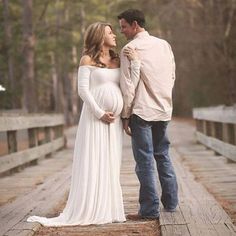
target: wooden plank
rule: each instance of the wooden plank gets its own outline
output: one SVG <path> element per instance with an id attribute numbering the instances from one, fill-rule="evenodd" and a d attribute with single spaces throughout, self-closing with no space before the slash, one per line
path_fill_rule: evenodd
<path id="1" fill-rule="evenodd" d="M 186 217 L 185 219 L 182 213 L 182 209 L 181 211 L 180 206 L 178 206 L 176 210 L 176 212 L 170 213 L 172 212 L 167 212 L 162 208 L 160 212 L 160 224 L 163 225 L 182 225 L 187 224 Z"/>
<path id="2" fill-rule="evenodd" d="M 48 181 L 40 186 L 34 191 L 18 199 L 12 203 L 2 207 L 0 214 L 0 222 L 1 220 L 0 232 L 4 234 L 11 230 L 19 229 L 18 223 L 25 220 L 29 215 L 33 215 L 35 214 L 39 215 L 41 214 L 45 216 L 58 204 L 68 191 L 70 178 L 71 166 L 69 166 L 59 173 L 57 173 Z M 47 204 L 43 199 L 47 199 L 47 203 L 51 204 Z"/>
<path id="3" fill-rule="evenodd" d="M 62 137 L 45 144 L 36 147 L 25 150 L 0 157 L 0 173 L 2 173 L 11 169 L 18 166 L 36 159 L 54 151 L 55 151 L 64 146 L 64 138 Z"/>
<path id="4" fill-rule="evenodd" d="M 38 127 L 46 127 L 62 125 L 64 124 L 64 118 L 63 114 L 53 114 L 43 115 L 39 114 L 31 115 L 33 114 L 27 115 L 20 115 L 16 116 L 7 114 L 8 115 L 4 115 L 0 116 L 0 132 L 5 131 L 33 128 Z"/>
<path id="5" fill-rule="evenodd" d="M 200 236 L 217 235 L 217 231 L 226 231 L 225 235 L 231 231 L 226 229 L 224 224 L 233 224 L 230 218 L 225 212 L 220 205 L 207 191 L 202 185 L 198 183 L 194 180 L 194 176 L 188 171 L 180 163 L 180 157 L 175 149 L 171 149 L 171 154 L 174 164 L 178 180 L 179 188 L 179 202 L 178 207 L 176 212 L 172 213 L 167 213 L 161 212 L 160 224 L 161 226 L 161 232 L 162 236 L 169 235 L 183 235 Z M 216 229 L 214 225 L 220 225 Z"/>
<path id="6" fill-rule="evenodd" d="M 20 230 L 30 229 L 31 223 L 26 223 L 24 222 L 28 215 L 40 215 L 49 217 L 56 214 L 52 204 L 60 205 L 60 209 L 63 209 L 65 202 L 58 203 L 61 199 L 65 199 L 62 194 L 60 197 L 57 196 L 63 193 L 65 187 L 69 188 L 70 184 L 69 183 L 70 169 L 68 169 L 67 175 L 61 173 L 57 173 L 54 179 L 50 179 L 50 183 L 44 184 L 44 186 L 39 186 L 36 191 L 32 191 L 29 196 L 24 196 L 21 200 L 17 199 L 15 204 L 11 204 L 2 208 L 0 214 L 0 221 L 10 229 L 6 232 L 21 232 Z M 129 235 L 158 236 L 158 227 L 159 225 L 157 221 L 128 221 L 125 223 L 120 223 L 91 226 L 87 226 L 61 227 L 59 231 L 58 228 L 54 228 L 42 227 L 36 235 L 63 235 L 67 236 L 90 235 L 98 236 L 105 235 Z M 134 170 L 134 162 L 132 157 L 131 161 L 125 160 L 122 166 L 125 166 L 124 177 L 122 173 L 122 187 L 125 195 L 126 213 L 133 213 L 137 211 L 138 207 L 138 182 Z M 3 220 L 1 217 L 2 212 L 5 212 Z M 0 226 L 0 231 L 2 232 L 2 226 Z M 65 180 L 65 184 L 61 182 Z M 59 182 L 63 184 L 59 186 Z M 56 184 L 58 188 L 54 188 Z M 28 205 L 24 205 L 26 201 Z M 9 220 L 11 224 L 7 224 Z M 36 223 L 35 227 L 37 227 Z"/>
<path id="7" fill-rule="evenodd" d="M 190 236 L 190 233 L 186 224 L 182 225 L 162 225 L 161 228 L 161 235 L 164 236 Z"/>
<path id="8" fill-rule="evenodd" d="M 232 163 L 228 164 L 225 157 L 212 155 L 212 151 L 208 150 L 202 151 L 205 149 L 203 145 L 196 144 L 194 138 L 194 126 L 190 126 L 182 122 L 178 122 L 174 124 L 175 126 L 175 132 L 171 131 L 171 138 L 174 140 L 179 140 L 180 135 L 181 137 L 179 143 L 181 144 L 176 147 L 177 151 L 177 161 L 174 154 L 173 160 L 179 162 L 178 157 L 182 160 L 181 166 L 186 167 L 194 173 L 193 179 L 185 173 L 183 176 L 181 169 L 178 169 L 178 164 L 174 163 L 174 165 L 178 171 L 177 176 L 192 181 L 195 177 L 199 183 L 203 183 L 212 194 L 217 197 L 218 204 L 221 204 L 233 220 L 235 223 L 235 212 L 236 200 L 231 200 L 232 198 L 236 199 L 235 190 L 235 181 L 231 183 L 229 182 L 231 178 L 235 178 L 236 163 Z M 213 225 L 215 231 L 215 235 L 236 235 L 230 231 L 232 231 L 229 226 L 232 225 L 232 221 L 228 222 L 227 218 L 221 217 L 219 213 L 219 209 L 216 210 L 216 216 L 214 216 L 214 205 L 210 204 L 204 199 L 201 191 L 198 191 L 198 187 L 190 183 L 185 190 L 181 185 L 180 194 L 184 189 L 185 194 L 180 195 L 181 204 L 185 203 L 187 209 L 184 213 L 184 217 L 189 219 L 188 223 L 196 224 L 197 220 L 197 214 L 192 205 L 191 201 L 199 198 L 199 206 L 196 206 L 206 212 L 202 215 L 210 219 L 212 214 L 214 221 L 206 220 L 199 220 L 198 224 L 209 225 Z M 215 182 L 219 181 L 221 176 L 224 182 L 221 183 Z M 191 221 L 191 213 L 196 216 Z M 228 193 L 227 199 L 223 195 Z M 179 209 L 184 210 L 182 204 Z M 181 196 L 187 196 L 186 200 Z M 210 210 L 204 210 L 210 206 Z M 191 203 L 188 207 L 188 200 Z M 221 188 L 223 191 L 218 192 Z M 230 198 L 230 202 L 226 200 Z M 186 192 L 189 188 L 189 193 Z M 223 232 L 225 233 L 218 233 Z"/>
<path id="9" fill-rule="evenodd" d="M 195 146 L 194 144 L 191 145 L 187 145 L 186 147 L 178 149 L 181 156 L 184 156 L 184 163 L 190 167 L 198 181 L 204 184 L 211 193 L 217 198 L 234 221 L 235 221 L 236 203 L 236 187 L 235 183 L 236 173 L 236 163 L 232 163 L 228 164 L 223 156 L 205 155 L 200 151 L 192 152 L 192 145 Z M 223 235 L 222 233 L 218 235 Z"/>
<path id="10" fill-rule="evenodd" d="M 194 180 L 194 176 L 189 172 L 188 173 L 187 181 L 182 178 L 184 188 L 182 188 L 184 192 L 184 199 L 181 200 L 184 202 L 180 202 L 180 208 L 184 210 L 182 212 L 185 218 L 194 222 L 207 223 L 215 224 L 220 223 L 231 222 L 230 218 L 222 208 L 218 202 L 214 199 L 202 185 Z M 182 176 L 179 173 L 181 173 L 183 168 L 179 163 L 180 162 L 175 162 L 175 166 L 178 166 L 179 169 L 181 172 L 177 171 L 180 177 Z"/>
<path id="11" fill-rule="evenodd" d="M 3 235 L 6 236 L 17 236 L 15 235 L 20 236 L 32 236 L 36 233 L 34 231 L 30 230 L 11 230 L 9 231 Z"/>
<path id="12" fill-rule="evenodd" d="M 187 225 L 189 231 L 191 236 L 214 236 L 218 235 L 216 229 L 215 230 L 214 225 L 205 223 L 199 224 L 191 223 Z M 228 234 L 225 235 L 230 235 L 229 232 L 230 231 L 227 231 Z"/>
<path id="13" fill-rule="evenodd" d="M 218 235 L 226 236 L 228 235 L 233 236 L 233 235 L 235 236 L 236 234 L 236 227 L 231 223 L 226 223 L 224 224 L 220 224 L 214 225 L 215 230 L 217 231 Z"/>
<path id="14" fill-rule="evenodd" d="M 196 136 L 197 140 L 206 146 L 214 150 L 224 156 L 235 162 L 236 162 L 236 146 L 231 144 L 226 143 L 222 141 L 212 137 L 209 137 L 197 131 L 196 132 Z"/>
<path id="15" fill-rule="evenodd" d="M 195 235 L 199 236 L 218 235 L 235 235 L 235 231 L 232 227 L 232 222 L 212 196 L 198 183 L 194 179 L 194 177 L 187 168 L 182 166 L 179 153 L 172 147 L 171 154 L 178 177 L 179 187 L 179 196 L 180 202 L 177 211 L 174 213 L 165 212 L 161 209 L 161 225 L 162 235 Z M 33 210 L 30 214 L 39 214 L 45 216 L 56 212 L 51 209 L 47 209 L 54 203 L 59 201 L 63 198 L 62 194 L 59 199 L 55 199 L 55 195 L 60 194 L 60 190 L 64 191 L 63 186 L 69 186 L 67 178 L 62 186 L 56 181 L 61 177 L 60 181 L 67 177 L 64 174 L 58 173 L 57 177 L 46 186 L 40 186 L 37 189 L 37 193 L 31 194 L 15 204 L 11 204 L 1 209 L 0 216 L 0 221 L 5 225 L 11 220 L 11 224 L 7 226 L 15 225 L 10 229 L 13 231 L 27 229 L 26 225 L 23 224 L 30 211 Z M 70 227 L 57 229 L 43 228 L 40 235 L 71 235 L 88 235 L 92 233 L 92 235 L 112 235 L 113 231 L 117 235 L 146 235 L 148 236 L 157 234 L 157 225 L 150 228 L 145 228 L 150 225 L 140 221 L 134 224 L 130 230 L 126 226 L 135 223 L 130 221 L 123 224 L 111 224 L 102 226 L 76 227 Z M 138 209 L 138 182 L 134 170 L 135 165 L 133 160 L 132 154 L 126 150 L 122 165 L 121 177 L 125 208 L 126 213 L 136 213 Z M 201 161 L 211 156 L 198 147 L 191 150 L 200 150 Z M 2 211 L 5 212 L 3 221 L 1 217 Z M 50 186 L 55 186 L 56 183 L 57 187 L 51 189 Z M 47 201 L 47 207 L 45 203 L 45 198 Z M 28 205 L 24 205 L 26 201 Z M 38 190 L 41 187 L 41 191 Z M 211 234 L 213 232 L 216 234 Z"/>
<path id="16" fill-rule="evenodd" d="M 235 106 L 233 107 L 220 106 L 216 107 L 194 108 L 193 111 L 193 118 L 195 119 L 212 121 L 224 123 L 227 123 L 236 124 L 236 108 Z"/>

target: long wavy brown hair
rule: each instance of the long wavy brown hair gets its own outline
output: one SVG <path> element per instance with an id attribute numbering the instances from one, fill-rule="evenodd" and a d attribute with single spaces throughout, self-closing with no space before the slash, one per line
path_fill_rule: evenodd
<path id="1" fill-rule="evenodd" d="M 94 62 L 95 62 L 96 66 L 102 67 L 106 67 L 106 65 L 100 61 L 100 57 L 102 52 L 102 46 L 104 41 L 105 33 L 105 27 L 108 26 L 112 29 L 112 28 L 111 24 L 102 22 L 97 22 L 90 25 L 89 26 L 85 32 L 84 43 L 83 55 L 87 55 L 91 57 Z M 109 51 L 112 59 L 119 58 L 118 54 L 114 52 L 114 51 L 110 49 Z"/>

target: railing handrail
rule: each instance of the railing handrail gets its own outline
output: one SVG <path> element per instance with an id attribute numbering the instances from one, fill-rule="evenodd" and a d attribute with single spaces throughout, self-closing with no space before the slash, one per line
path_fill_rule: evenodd
<path id="1" fill-rule="evenodd" d="M 0 132 L 24 129 L 46 127 L 55 126 L 64 124 L 64 118 L 63 114 L 22 114 L 15 116 L 17 115 L 11 114 L 1 114 L 0 119 Z"/>
<path id="2" fill-rule="evenodd" d="M 193 116 L 196 121 L 196 137 L 199 142 L 215 151 L 215 152 L 224 156 L 230 159 L 235 162 L 236 160 L 236 106 L 229 107 L 225 106 L 216 106 L 218 107 L 213 107 L 193 108 Z"/>
<path id="3" fill-rule="evenodd" d="M 194 108 L 193 111 L 193 118 L 195 119 L 212 121 L 216 122 L 227 123 L 236 124 L 236 106 L 232 106 L 230 107 L 222 105 L 221 106 L 213 107 L 208 107 Z"/>
<path id="4" fill-rule="evenodd" d="M 1 175 L 11 170 L 22 166 L 29 162 L 36 161 L 40 159 L 50 155 L 57 150 L 65 146 L 65 139 L 63 131 L 64 129 L 64 118 L 63 114 L 13 114 L 7 113 L 5 114 L 0 114 L 0 132 L 6 133 L 7 141 L 7 153 L 0 157 L 0 175 Z M 18 139 L 17 132 L 21 130 L 26 130 L 28 133 L 28 148 L 23 150 L 18 150 Z M 42 136 L 38 134 L 43 134 Z"/>

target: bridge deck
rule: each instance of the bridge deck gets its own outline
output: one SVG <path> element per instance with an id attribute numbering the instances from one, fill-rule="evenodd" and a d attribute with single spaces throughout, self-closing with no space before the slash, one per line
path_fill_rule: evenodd
<path id="1" fill-rule="evenodd" d="M 235 165 L 232 163 L 228 163 L 221 157 L 215 157 L 210 150 L 206 150 L 203 146 L 195 143 L 193 135 L 193 126 L 188 123 L 178 120 L 174 120 L 170 126 L 170 138 L 172 142 L 171 156 L 177 173 L 179 186 L 179 197 L 180 201 L 176 213 L 170 213 L 164 212 L 161 207 L 160 223 L 153 221 L 141 221 L 137 222 L 131 221 L 124 223 L 109 224 L 101 226 L 96 226 L 52 228 L 46 228 L 42 227 L 37 223 L 28 223 L 24 221 L 29 215 L 36 214 L 51 217 L 56 215 L 62 210 L 66 200 L 69 188 L 71 164 L 73 149 L 74 135 L 76 128 L 72 128 L 67 131 L 68 141 L 68 148 L 56 153 L 52 158 L 41 161 L 38 165 L 29 167 L 13 175 L 0 178 L 0 235 L 69 235 L 75 235 L 80 236 L 85 235 L 140 235 L 144 236 L 159 235 L 205 235 L 236 235 L 235 227 L 232 222 L 234 220 L 236 199 L 235 188 Z M 125 209 L 126 213 L 133 213 L 137 212 L 138 204 L 138 182 L 134 172 L 134 164 L 129 140 L 126 136 L 125 140 L 123 162 L 121 174 L 121 180 L 123 189 Z M 223 204 L 230 216 L 224 211 L 220 203 Z M 213 195 L 217 195 L 217 200 L 221 196 L 220 201 L 217 202 Z M 203 184 L 196 182 L 195 177 L 197 177 L 199 181 L 203 181 Z M 213 194 L 210 194 L 203 185 L 204 184 Z M 229 202 L 231 207 L 226 207 Z M 220 190 L 217 194 L 218 185 Z"/>

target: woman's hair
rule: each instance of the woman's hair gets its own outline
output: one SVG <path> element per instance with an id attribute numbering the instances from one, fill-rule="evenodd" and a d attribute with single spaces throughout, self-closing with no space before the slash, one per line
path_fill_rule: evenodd
<path id="1" fill-rule="evenodd" d="M 96 66 L 102 67 L 106 67 L 106 65 L 105 64 L 101 62 L 99 58 L 102 52 L 102 46 L 104 41 L 105 33 L 105 27 L 108 26 L 112 29 L 111 24 L 107 23 L 99 22 L 95 22 L 97 23 L 90 24 L 85 33 L 83 55 L 87 55 L 91 57 L 91 58 L 96 64 Z M 112 59 L 117 58 L 118 58 L 118 54 L 116 53 L 112 50 L 110 50 L 110 55 Z"/>

